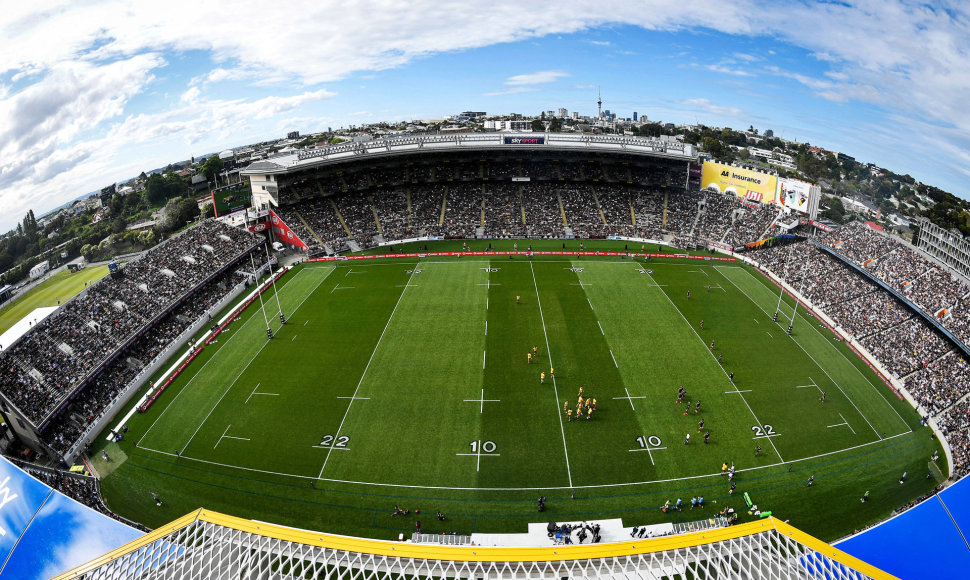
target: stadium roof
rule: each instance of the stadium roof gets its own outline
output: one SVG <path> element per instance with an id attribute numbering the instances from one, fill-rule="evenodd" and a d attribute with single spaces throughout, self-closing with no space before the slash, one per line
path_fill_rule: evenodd
<path id="1" fill-rule="evenodd" d="M 615 135 L 601 135 L 542 133 L 508 134 L 509 133 L 485 133 L 392 137 L 360 142 L 348 141 L 322 147 L 301 150 L 255 162 L 242 171 L 242 175 L 254 175 L 291 173 L 345 161 L 376 158 L 413 153 L 495 150 L 493 151 L 570 151 L 626 153 L 686 161 L 697 160 L 695 146 L 674 140 L 652 139 Z"/>
<path id="2" fill-rule="evenodd" d="M 34 309 L 31 313 L 21 319 L 0 336 L 0 350 L 6 345 L 10 345 L 26 334 L 36 325 L 58 310 L 59 306 L 52 306 L 50 307 L 42 307 Z"/>

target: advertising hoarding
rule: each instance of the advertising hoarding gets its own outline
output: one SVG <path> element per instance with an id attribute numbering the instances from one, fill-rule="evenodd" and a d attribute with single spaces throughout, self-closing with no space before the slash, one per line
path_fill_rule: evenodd
<path id="1" fill-rule="evenodd" d="M 730 192 L 740 197 L 763 203 L 772 203 L 776 202 L 777 177 L 751 170 L 713 162 L 704 162 L 702 169 L 701 187 L 705 189 L 713 187 L 722 192 Z"/>

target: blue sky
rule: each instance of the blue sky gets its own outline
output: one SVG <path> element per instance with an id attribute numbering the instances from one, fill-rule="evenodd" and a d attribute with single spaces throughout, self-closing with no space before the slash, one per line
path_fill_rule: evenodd
<path id="1" fill-rule="evenodd" d="M 0 16 L 0 232 L 11 228 L 31 207 L 39 215 L 83 193 L 190 156 L 282 136 L 289 130 L 310 132 L 373 121 L 437 118 L 464 110 L 531 114 L 561 107 L 594 114 L 597 86 L 602 88 L 605 108 L 627 117 L 636 111 L 655 120 L 774 130 L 777 135 L 841 151 L 968 197 L 970 118 L 964 111 L 970 87 L 970 6 L 954 2 L 920 3 L 891 0 L 854 2 L 678 1 L 519 2 L 496 0 L 484 3 L 413 0 L 408 2 L 281 0 L 269 4 L 252 0 L 217 3 L 108 0 L 41 2 L 8 4 Z"/>

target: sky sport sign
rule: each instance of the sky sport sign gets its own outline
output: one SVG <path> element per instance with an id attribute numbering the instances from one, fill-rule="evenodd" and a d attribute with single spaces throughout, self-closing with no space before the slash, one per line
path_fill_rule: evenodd
<path id="1" fill-rule="evenodd" d="M 506 145 L 544 145 L 544 137 L 517 137 L 507 136 L 503 138 Z"/>

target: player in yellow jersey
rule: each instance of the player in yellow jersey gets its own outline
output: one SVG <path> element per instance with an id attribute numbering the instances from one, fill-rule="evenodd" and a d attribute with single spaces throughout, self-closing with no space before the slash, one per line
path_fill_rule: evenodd
<path id="1" fill-rule="evenodd" d="M 533 350 L 533 354 L 537 354 L 538 347 L 536 346 L 534 346 L 532 350 Z"/>
<path id="2" fill-rule="evenodd" d="M 519 304 L 520 302 L 520 297 L 518 294 L 516 297 L 516 303 Z"/>
<path id="3" fill-rule="evenodd" d="M 587 412 L 586 419 L 589 420 L 594 410 L 594 408 L 593 407 L 589 407 L 587 410 Z"/>
<path id="4" fill-rule="evenodd" d="M 579 395 L 581 398 L 583 391 L 583 389 L 582 385 L 579 389 Z"/>
<path id="5" fill-rule="evenodd" d="M 531 364 L 532 360 L 532 353 L 527 353 L 528 357 L 528 363 Z"/>
<path id="6" fill-rule="evenodd" d="M 582 403 L 581 402 L 577 404 L 577 416 L 581 416 L 583 409 L 584 408 Z"/>
<path id="7" fill-rule="evenodd" d="M 545 372 L 542 372 L 540 375 L 540 384 L 544 384 L 544 381 L 546 376 Z"/>
<path id="8" fill-rule="evenodd" d="M 581 405 L 582 405 L 584 400 L 582 396 L 583 395 L 579 395 L 578 400 L 578 404 Z"/>
<path id="9" fill-rule="evenodd" d="M 573 412 L 570 408 L 568 411 L 567 409 L 567 422 L 571 421 L 571 419 Z"/>
<path id="10" fill-rule="evenodd" d="M 554 376 L 554 368 L 551 367 L 550 370 L 550 376 Z"/>
<path id="11" fill-rule="evenodd" d="M 565 401 L 564 404 L 564 411 L 567 411 L 569 407 L 568 402 L 569 401 Z"/>
<path id="12" fill-rule="evenodd" d="M 596 398 L 593 398 L 592 400 L 591 409 L 596 409 Z"/>

